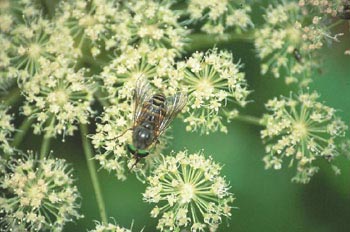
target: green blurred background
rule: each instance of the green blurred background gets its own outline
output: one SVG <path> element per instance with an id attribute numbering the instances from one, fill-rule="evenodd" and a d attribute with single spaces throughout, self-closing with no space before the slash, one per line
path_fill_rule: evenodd
<path id="1" fill-rule="evenodd" d="M 262 160 L 264 149 L 259 136 L 261 128 L 240 122 L 233 121 L 228 127 L 228 134 L 216 133 L 206 136 L 202 136 L 196 133 L 186 133 L 184 124 L 180 120 L 176 119 L 172 126 L 173 139 L 168 151 L 173 150 L 178 151 L 186 148 L 191 152 L 196 152 L 204 148 L 204 155 L 210 155 L 218 162 L 224 165 L 223 173 L 231 184 L 231 190 L 237 198 L 231 219 L 223 223 L 219 231 L 254 232 L 274 231 L 296 232 L 300 231 L 315 232 L 341 232 L 350 231 L 350 161 L 342 157 L 339 159 L 342 172 L 341 176 L 335 176 L 327 162 L 320 162 L 321 169 L 307 185 L 293 184 L 290 180 L 295 173 L 295 169 L 284 169 L 279 171 L 265 170 Z M 108 216 L 116 221 L 120 226 L 129 227 L 134 220 L 134 231 L 140 231 L 144 226 L 144 232 L 151 232 L 155 231 L 157 220 L 149 217 L 152 206 L 142 201 L 142 194 L 147 187 L 130 174 L 126 182 L 118 181 L 114 176 L 101 169 L 98 173 L 107 210 Z M 323 50 L 324 67 L 321 73 L 314 78 L 315 82 L 310 85 L 310 90 L 317 90 L 321 96 L 321 101 L 339 110 L 339 114 L 348 125 L 350 120 L 350 56 L 344 56 L 344 49 L 350 49 L 350 36 L 348 32 L 340 44 L 336 43 Z M 216 44 L 218 48 L 232 51 L 236 60 L 240 59 L 244 66 L 250 89 L 255 90 L 249 97 L 253 101 L 241 112 L 260 117 L 264 112 L 264 103 L 275 96 L 282 94 L 287 95 L 296 88 L 285 85 L 283 78 L 279 79 L 263 77 L 259 74 L 259 64 L 256 58 L 253 45 L 249 43 L 238 42 L 232 43 Z M 85 217 L 75 223 L 71 223 L 66 226 L 64 231 L 86 231 L 94 228 L 94 220 L 100 220 L 96 201 L 81 144 L 80 136 L 77 132 L 74 137 L 69 137 L 65 143 L 56 140 L 51 146 L 54 156 L 64 158 L 73 165 L 77 179 L 76 183 L 82 195 L 81 210 Z M 37 149 L 41 141 L 41 136 L 26 135 L 24 149 Z M 337 29 L 349 32 L 349 27 L 345 24 Z"/>

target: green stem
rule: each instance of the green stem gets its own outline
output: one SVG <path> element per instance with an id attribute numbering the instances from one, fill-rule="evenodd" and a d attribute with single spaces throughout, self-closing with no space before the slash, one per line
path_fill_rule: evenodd
<path id="1" fill-rule="evenodd" d="M 265 126 L 263 122 L 261 122 L 261 119 L 257 117 L 248 115 L 238 115 L 233 118 L 233 120 L 235 120 L 243 122 L 254 125 L 259 126 Z"/>
<path id="2" fill-rule="evenodd" d="M 44 159 L 44 158 L 48 153 L 50 148 L 50 144 L 52 136 L 51 134 L 51 130 L 53 126 L 55 121 L 55 118 L 54 115 L 50 121 L 48 128 L 47 128 L 45 133 L 43 137 L 43 140 L 41 146 L 40 155 L 40 159 Z"/>
<path id="3" fill-rule="evenodd" d="M 99 182 L 96 170 L 95 164 L 93 159 L 93 155 L 92 148 L 87 138 L 88 130 L 87 125 L 85 124 L 80 124 L 80 128 L 83 145 L 84 151 L 86 158 L 88 168 L 93 186 L 95 193 L 100 215 L 102 222 L 107 224 L 108 223 L 107 216 L 105 208 L 104 200 L 103 199 Z"/>
<path id="4" fill-rule="evenodd" d="M 33 119 L 28 118 L 27 117 L 19 128 L 17 132 L 14 137 L 12 144 L 13 147 L 18 147 L 18 146 L 23 140 L 23 139 L 31 125 L 33 121 Z"/>
<path id="5" fill-rule="evenodd" d="M 239 41 L 252 42 L 254 39 L 254 31 L 249 31 L 251 32 L 246 32 L 241 34 L 235 33 L 228 34 L 224 34 L 219 36 L 215 36 L 202 33 L 197 33 L 189 35 L 190 42 L 188 46 L 191 50 L 196 50 L 214 46 L 216 44 L 225 43 L 229 44 L 230 43 Z"/>
<path id="6" fill-rule="evenodd" d="M 9 92 L 10 93 L 6 96 L 7 97 L 2 100 L 4 100 L 4 104 L 8 106 L 10 106 L 17 102 L 21 96 L 21 92 L 20 92 L 19 88 L 14 88 L 13 90 Z"/>
<path id="7" fill-rule="evenodd" d="M 343 21 L 341 20 L 337 20 L 337 21 L 332 24 L 331 24 L 328 26 L 327 27 L 328 31 L 329 30 L 343 23 Z"/>
<path id="8" fill-rule="evenodd" d="M 102 91 L 96 90 L 98 91 L 95 91 L 94 95 L 95 97 L 100 103 L 103 107 L 107 107 L 109 105 L 107 100 L 105 98 L 101 92 Z"/>

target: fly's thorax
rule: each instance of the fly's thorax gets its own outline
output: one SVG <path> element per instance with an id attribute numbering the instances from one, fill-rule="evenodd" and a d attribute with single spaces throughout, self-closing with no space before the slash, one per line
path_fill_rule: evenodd
<path id="1" fill-rule="evenodd" d="M 151 123 L 150 123 L 145 122 L 140 125 L 134 128 L 132 141 L 133 139 L 133 144 L 136 148 L 137 149 L 147 149 L 152 143 L 154 139 L 154 132 L 153 127 Z"/>

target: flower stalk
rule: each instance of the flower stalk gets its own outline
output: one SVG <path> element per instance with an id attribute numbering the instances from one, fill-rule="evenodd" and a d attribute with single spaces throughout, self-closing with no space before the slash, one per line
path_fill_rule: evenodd
<path id="1" fill-rule="evenodd" d="M 20 92 L 19 88 L 15 88 L 7 94 L 6 98 L 3 99 L 5 105 L 10 106 L 17 102 L 21 96 L 21 92 Z"/>
<path id="2" fill-rule="evenodd" d="M 50 148 L 50 144 L 52 136 L 50 133 L 51 133 L 51 130 L 49 129 L 47 130 L 46 129 L 45 135 L 44 133 L 42 144 L 41 143 L 40 158 L 41 160 L 45 158 L 45 157 L 48 153 Z M 52 127 L 54 124 L 55 119 L 53 116 L 51 120 L 50 119 L 50 124 L 49 128 L 52 128 Z"/>
<path id="3" fill-rule="evenodd" d="M 23 141 L 24 137 L 27 133 L 27 132 L 31 125 L 33 121 L 34 120 L 30 118 L 26 118 L 23 122 L 21 126 L 19 128 L 17 132 L 14 137 L 12 144 L 12 146 L 17 148 L 22 141 Z"/>
<path id="4" fill-rule="evenodd" d="M 252 30 L 248 32 L 238 33 L 226 33 L 222 35 L 218 36 L 208 36 L 207 37 L 205 33 L 195 33 L 188 36 L 190 40 L 190 42 L 188 46 L 190 50 L 197 50 L 205 48 L 212 47 L 216 44 L 222 43 L 226 43 L 228 44 L 234 42 L 245 42 L 252 43 L 254 40 L 254 31 Z"/>
<path id="5" fill-rule="evenodd" d="M 96 167 L 93 158 L 92 149 L 90 144 L 87 138 L 87 135 L 88 129 L 86 124 L 80 124 L 80 128 L 82 139 L 83 147 L 86 158 L 88 168 L 93 186 L 95 193 L 98 206 L 100 215 L 102 222 L 107 224 L 108 223 L 107 216 L 105 208 L 105 206 L 99 182 L 96 170 Z"/>
<path id="6" fill-rule="evenodd" d="M 260 118 L 254 116 L 248 115 L 240 115 L 240 114 L 236 116 L 232 119 L 239 121 L 253 125 L 258 126 L 265 126 L 265 125 Z"/>

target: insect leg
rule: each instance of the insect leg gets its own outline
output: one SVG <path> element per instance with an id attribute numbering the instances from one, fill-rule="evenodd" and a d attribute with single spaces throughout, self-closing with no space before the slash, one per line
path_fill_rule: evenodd
<path id="1" fill-rule="evenodd" d="M 129 128 L 124 131 L 119 135 L 113 138 L 109 139 L 107 139 L 108 141 L 117 139 L 118 138 L 124 135 L 127 131 L 132 130 L 133 130 L 133 126 L 132 128 Z"/>

